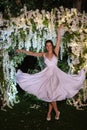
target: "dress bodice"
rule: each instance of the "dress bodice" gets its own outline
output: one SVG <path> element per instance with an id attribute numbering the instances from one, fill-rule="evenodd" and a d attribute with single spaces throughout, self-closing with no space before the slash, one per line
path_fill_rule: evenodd
<path id="1" fill-rule="evenodd" d="M 45 55 L 44 58 L 44 63 L 47 65 L 45 66 L 50 66 L 54 65 L 57 66 L 57 61 L 58 61 L 56 56 L 54 54 L 53 57 L 50 59 L 48 59 Z"/>

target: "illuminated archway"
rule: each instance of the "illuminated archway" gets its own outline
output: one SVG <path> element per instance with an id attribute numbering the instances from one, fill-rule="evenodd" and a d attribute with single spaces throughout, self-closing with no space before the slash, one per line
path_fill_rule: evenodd
<path id="1" fill-rule="evenodd" d="M 87 34 L 86 36 L 87 32 L 85 21 L 86 22 L 87 17 L 85 13 L 82 14 L 76 11 L 78 10 L 74 9 L 65 9 L 62 7 L 58 8 L 60 9 L 52 9 L 51 12 L 50 12 L 43 10 L 40 13 L 39 10 L 33 11 L 27 11 L 25 7 L 25 9 L 23 14 L 16 18 L 10 18 L 10 20 L 6 20 L 2 19 L 1 21 L 6 24 L 6 28 L 2 29 L 1 32 L 2 40 L 0 48 L 3 50 L 3 68 L 4 78 L 3 85 L 0 86 L 1 91 L 4 95 L 5 101 L 6 99 L 6 104 L 11 107 L 12 106 L 17 102 L 16 94 L 18 93 L 16 87 L 16 81 L 15 77 L 16 69 L 17 65 L 21 63 L 23 60 L 25 56 L 26 55 L 21 53 L 19 54 L 16 53 L 16 49 L 20 49 L 23 48 L 27 50 L 31 49 L 38 52 L 44 50 L 44 43 L 46 39 L 51 39 L 55 46 L 56 40 L 56 35 L 57 27 L 61 25 L 62 24 L 64 24 L 65 28 L 64 29 L 61 33 L 62 40 L 61 43 L 60 56 L 59 56 L 62 61 L 65 50 L 67 52 L 68 56 L 68 57 L 67 61 L 70 68 L 68 73 L 73 73 L 78 71 L 79 69 L 84 68 L 87 70 Z M 80 105 L 82 105 L 82 100 L 85 102 L 87 98 L 87 91 L 86 86 L 87 88 L 86 82 L 85 82 L 82 93 L 79 93 L 78 99 L 73 99 L 73 101 L 68 100 L 70 101 L 68 102 L 78 107 L 78 105 L 77 101 L 81 101 Z"/>

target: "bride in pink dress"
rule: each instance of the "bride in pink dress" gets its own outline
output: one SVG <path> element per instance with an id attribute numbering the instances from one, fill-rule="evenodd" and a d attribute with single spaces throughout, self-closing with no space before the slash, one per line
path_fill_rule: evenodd
<path id="1" fill-rule="evenodd" d="M 33 74 L 23 73 L 20 69 L 16 74 L 16 80 L 19 85 L 22 89 L 26 91 L 30 94 L 32 94 L 36 96 L 40 99 L 44 101 L 49 102 L 49 106 L 47 116 L 47 120 L 50 121 L 51 119 L 51 113 L 54 108 L 55 114 L 55 119 L 58 120 L 59 118 L 60 113 L 58 109 L 56 101 L 59 101 L 64 100 L 68 98 L 71 98 L 77 94 L 82 87 L 83 83 L 85 79 L 85 73 L 83 69 L 81 70 L 80 71 L 78 75 L 75 74 L 71 75 L 64 72 L 57 67 L 58 57 L 59 50 L 60 46 L 61 34 L 60 36 L 61 30 L 61 26 L 58 30 L 57 35 L 57 40 L 55 49 L 53 49 L 53 43 L 51 40 L 47 40 L 45 44 L 45 49 L 46 47 L 47 52 L 35 53 L 37 52 L 32 52 L 24 50 L 17 50 L 17 52 L 22 52 L 28 55 L 39 57 L 44 57 L 44 62 L 46 65 L 46 66 L 42 71 L 35 74 Z"/>

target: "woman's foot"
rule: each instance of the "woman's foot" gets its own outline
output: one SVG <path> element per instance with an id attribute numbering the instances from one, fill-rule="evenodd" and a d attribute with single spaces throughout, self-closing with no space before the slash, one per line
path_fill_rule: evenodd
<path id="1" fill-rule="evenodd" d="M 50 121 L 51 120 L 51 116 L 52 115 L 48 114 L 46 119 L 48 120 L 46 121 Z"/>
<path id="2" fill-rule="evenodd" d="M 60 112 L 59 110 L 58 112 L 55 116 L 55 119 L 58 120 L 59 120 Z"/>

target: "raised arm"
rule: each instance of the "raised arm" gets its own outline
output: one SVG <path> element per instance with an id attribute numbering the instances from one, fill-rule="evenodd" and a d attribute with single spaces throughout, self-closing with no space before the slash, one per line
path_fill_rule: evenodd
<path id="1" fill-rule="evenodd" d="M 54 50 L 57 56 L 58 56 L 60 47 L 61 37 L 61 28 L 64 26 L 60 26 L 57 31 L 57 35 L 56 46 Z"/>
<path id="2" fill-rule="evenodd" d="M 16 50 L 16 52 L 20 52 L 24 53 L 28 55 L 39 57 L 42 57 L 44 54 L 44 52 L 38 53 L 40 52 L 33 52 L 20 49 L 18 50 Z"/>

